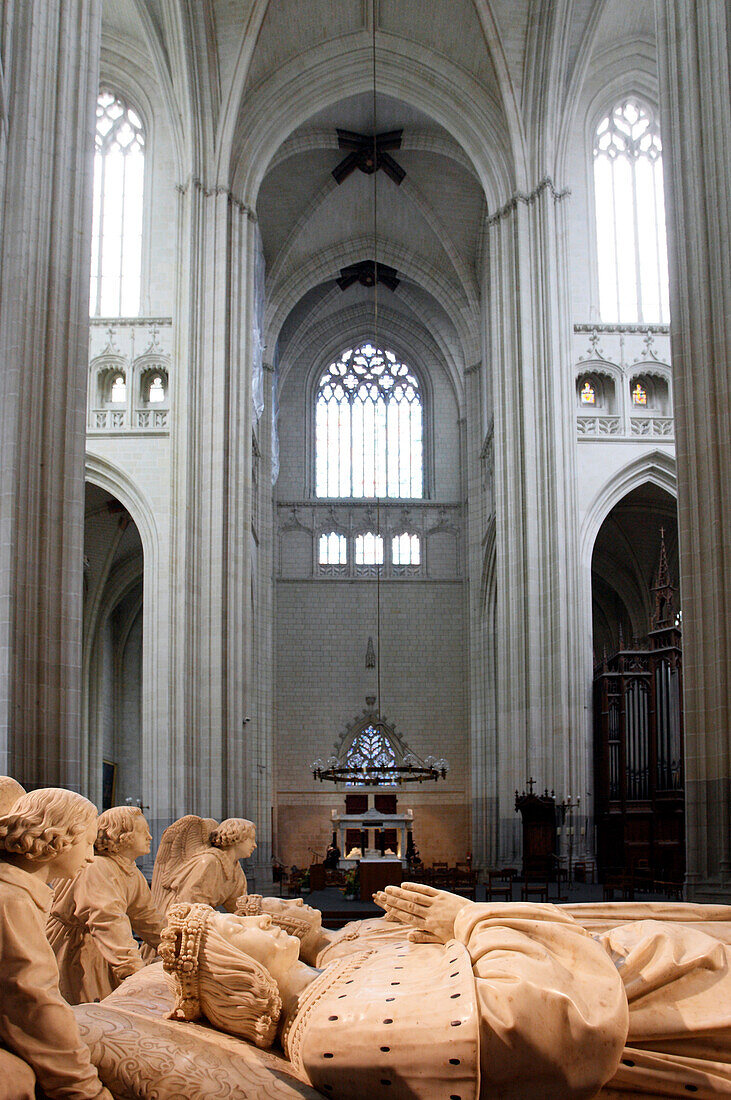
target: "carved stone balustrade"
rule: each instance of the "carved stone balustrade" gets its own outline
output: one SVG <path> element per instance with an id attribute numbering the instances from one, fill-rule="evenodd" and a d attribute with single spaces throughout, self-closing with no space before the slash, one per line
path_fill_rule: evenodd
<path id="1" fill-rule="evenodd" d="M 170 433 L 170 382 L 172 323 L 170 318 L 93 318 L 90 323 L 87 430 L 88 435 L 129 433 L 149 435 Z"/>
<path id="2" fill-rule="evenodd" d="M 665 325 L 630 324 L 575 324 L 574 329 L 574 373 L 576 381 L 576 427 L 578 439 L 583 441 L 610 440 L 659 440 L 674 441 L 674 427 L 669 327 Z"/>

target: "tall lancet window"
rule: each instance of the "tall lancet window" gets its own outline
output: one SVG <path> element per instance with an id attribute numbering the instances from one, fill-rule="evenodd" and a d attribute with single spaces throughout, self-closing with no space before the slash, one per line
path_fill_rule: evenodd
<path id="1" fill-rule="evenodd" d="M 422 391 L 415 373 L 391 351 L 366 343 L 358 347 L 347 349 L 320 376 L 316 399 L 315 483 L 317 497 L 423 497 Z"/>
<path id="2" fill-rule="evenodd" d="M 103 89 L 98 96 L 95 145 L 90 312 L 92 316 L 136 316 L 140 309 L 145 139 L 144 128 L 138 115 L 119 95 Z"/>
<path id="3" fill-rule="evenodd" d="M 658 121 L 651 110 L 632 97 L 622 100 L 601 120 L 595 132 L 593 153 L 596 210 L 600 313 L 603 322 L 667 322 L 669 318 L 668 279 L 662 161 L 662 146 Z"/>

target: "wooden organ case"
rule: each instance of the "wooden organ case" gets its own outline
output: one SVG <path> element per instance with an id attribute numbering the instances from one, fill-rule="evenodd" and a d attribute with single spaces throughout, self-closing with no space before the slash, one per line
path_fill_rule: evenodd
<path id="1" fill-rule="evenodd" d="M 646 649 L 637 642 L 625 649 L 621 633 L 618 653 L 608 659 L 606 654 L 594 677 L 594 741 L 596 797 L 597 854 L 600 876 L 619 871 L 680 884 L 685 872 L 682 677 L 681 633 L 669 575 L 664 540 L 661 535 L 660 561 L 653 590 L 654 603 Z"/>

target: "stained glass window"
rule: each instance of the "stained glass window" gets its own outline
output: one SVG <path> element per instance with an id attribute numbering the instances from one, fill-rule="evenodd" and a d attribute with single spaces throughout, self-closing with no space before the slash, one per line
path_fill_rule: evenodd
<path id="1" fill-rule="evenodd" d="M 347 542 L 345 536 L 334 532 L 321 534 L 319 542 L 319 563 L 330 565 L 342 565 L 346 564 L 347 558 Z"/>
<path id="2" fill-rule="evenodd" d="M 394 565 L 420 565 L 420 539 L 418 535 L 404 533 L 398 536 L 394 536 L 392 542 L 392 560 Z"/>
<path id="3" fill-rule="evenodd" d="M 422 397 L 418 379 L 409 366 L 399 361 L 394 352 L 367 343 L 347 350 L 321 374 L 316 401 L 316 495 L 320 497 L 423 497 Z"/>
<path id="4" fill-rule="evenodd" d="M 111 403 L 126 403 L 126 384 L 124 376 L 120 374 L 113 379 L 110 394 Z"/>
<path id="5" fill-rule="evenodd" d="M 366 534 L 358 535 L 355 540 L 355 565 L 379 565 L 383 564 L 383 541 L 382 537 L 371 532 L 367 532 Z"/>
<path id="6" fill-rule="evenodd" d="M 140 308 L 145 137 L 141 120 L 138 115 L 122 98 L 108 90 L 104 90 L 98 95 L 94 167 L 90 314 L 106 316 L 137 316 Z"/>
<path id="7" fill-rule="evenodd" d="M 600 122 L 595 133 L 594 162 L 600 313 L 603 322 L 666 322 L 669 317 L 668 280 L 662 163 L 662 146 L 658 121 L 651 110 L 630 97 L 619 102 Z"/>
<path id="8" fill-rule="evenodd" d="M 632 391 L 632 395 L 633 405 L 638 406 L 647 406 L 647 391 L 643 385 L 638 381 Z"/>
<path id="9" fill-rule="evenodd" d="M 596 405 L 596 395 L 594 387 L 587 378 L 581 389 L 580 394 L 581 405 Z"/>
<path id="10" fill-rule="evenodd" d="M 384 731 L 371 724 L 362 729 L 356 736 L 346 754 L 346 765 L 355 768 L 374 767 L 393 767 L 396 763 L 396 756 L 390 740 Z"/>

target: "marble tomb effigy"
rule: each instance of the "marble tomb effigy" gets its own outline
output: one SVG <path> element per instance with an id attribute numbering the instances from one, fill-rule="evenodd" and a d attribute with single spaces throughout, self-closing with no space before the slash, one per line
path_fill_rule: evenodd
<path id="1" fill-rule="evenodd" d="M 729 943 L 702 930 L 702 925 L 728 926 L 729 907 L 676 906 L 673 921 L 637 920 L 642 907 L 631 906 L 622 925 L 618 906 L 611 906 L 608 931 L 590 935 L 572 914 L 553 905 L 479 904 L 419 885 L 388 889 L 385 900 L 390 915 L 407 921 L 416 940 L 389 941 L 380 950 L 367 941 L 349 940 L 350 953 L 318 971 L 300 961 L 300 940 L 273 928 L 270 916 L 229 917 L 200 906 L 177 906 L 165 934 L 164 963 L 175 979 L 175 1001 L 156 965 L 131 978 L 100 1005 L 79 1006 L 75 1011 L 102 1074 L 116 1096 L 170 1100 L 181 1086 L 180 1059 L 183 1055 L 187 1100 L 236 1096 L 245 1085 L 261 1096 L 416 1097 L 551 1097 L 562 1098 L 640 1096 L 731 1095 Z M 264 1013 L 272 1022 L 282 1004 L 276 1029 L 287 1060 L 196 1022 L 200 1018 L 233 1035 L 247 1035 L 260 1044 L 268 1038 L 251 1034 L 252 1005 L 240 1019 L 239 1008 L 248 995 L 264 996 Z M 134 1056 L 138 1061 L 138 1080 L 131 1079 Z M 601 921 L 597 906 L 586 920 Z M 185 1023 L 168 1019 L 171 1008 Z"/>

